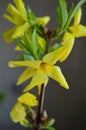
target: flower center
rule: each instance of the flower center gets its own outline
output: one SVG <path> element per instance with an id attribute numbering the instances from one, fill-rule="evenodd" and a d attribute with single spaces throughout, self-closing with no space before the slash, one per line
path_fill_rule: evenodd
<path id="1" fill-rule="evenodd" d="M 39 67 L 40 68 L 38 69 L 44 73 L 48 73 L 50 71 L 51 67 L 52 66 L 44 62 L 42 62 Z"/>

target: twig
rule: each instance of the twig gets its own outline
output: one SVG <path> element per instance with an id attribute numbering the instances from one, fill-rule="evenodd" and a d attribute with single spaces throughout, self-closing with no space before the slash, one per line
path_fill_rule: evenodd
<path id="1" fill-rule="evenodd" d="M 36 130 L 41 130 L 41 115 L 43 111 L 43 105 L 44 101 L 45 87 L 43 83 L 41 86 L 41 91 L 39 100 L 38 109 L 36 121 L 36 126 L 33 128 Z"/>

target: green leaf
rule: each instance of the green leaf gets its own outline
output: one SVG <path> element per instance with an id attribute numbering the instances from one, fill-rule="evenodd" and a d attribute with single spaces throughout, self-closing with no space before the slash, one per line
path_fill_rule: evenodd
<path id="1" fill-rule="evenodd" d="M 53 118 L 52 118 L 48 120 L 47 125 L 47 126 L 51 126 L 55 123 L 55 119 Z"/>
<path id="2" fill-rule="evenodd" d="M 38 49 L 37 36 L 36 28 L 34 28 L 32 36 L 32 40 L 33 48 L 33 52 L 36 59 L 38 59 L 37 51 Z"/>
<path id="3" fill-rule="evenodd" d="M 61 8 L 61 6 L 57 8 L 58 15 L 58 19 L 57 19 L 59 24 L 61 28 L 61 30 L 62 30 L 66 23 L 68 18 L 68 14 L 67 10 L 63 5 Z"/>
<path id="4" fill-rule="evenodd" d="M 34 60 L 34 59 L 31 55 L 25 54 L 23 54 L 19 56 L 19 60 L 21 61 L 30 60 Z"/>
<path id="5" fill-rule="evenodd" d="M 33 126 L 30 122 L 26 121 L 28 122 L 23 122 L 23 126 L 27 128 L 28 127 L 32 128 Z"/>
<path id="6" fill-rule="evenodd" d="M 58 15 L 57 20 L 61 28 L 62 24 L 62 16 L 61 11 L 61 7 L 57 7 L 57 13 Z"/>
<path id="7" fill-rule="evenodd" d="M 22 38 L 25 45 L 30 54 L 33 55 L 32 44 L 30 40 L 29 39 L 28 34 L 27 36 L 26 32 Z"/>
<path id="8" fill-rule="evenodd" d="M 73 3 L 72 4 L 72 5 L 69 11 L 69 12 L 68 16 L 69 14 L 68 18 L 69 20 L 69 17 L 72 13 L 74 9 L 74 7 L 75 7 Z"/>
<path id="9" fill-rule="evenodd" d="M 67 8 L 67 5 L 65 0 L 61 0 L 59 1 L 61 6 L 65 6 L 63 7 Z"/>
<path id="10" fill-rule="evenodd" d="M 27 10 L 27 17 L 29 21 L 32 25 L 35 25 L 36 23 L 36 19 L 35 15 L 32 11 L 28 5 Z"/>
<path id="11" fill-rule="evenodd" d="M 28 52 L 29 52 L 27 47 L 23 44 L 23 42 L 17 39 L 15 40 L 18 45 L 21 49 L 23 51 L 27 53 Z"/>
<path id="12" fill-rule="evenodd" d="M 49 51 L 51 52 L 57 49 L 62 46 L 61 44 L 57 43 L 51 46 Z"/>
<path id="13" fill-rule="evenodd" d="M 51 130 L 56 130 L 56 129 L 50 126 L 44 126 L 41 128 Z"/>
<path id="14" fill-rule="evenodd" d="M 57 20 L 60 26 L 60 30 L 59 34 L 60 36 L 60 32 L 61 34 L 66 23 L 68 18 L 68 14 L 67 7 L 65 0 L 60 0 L 59 3 L 60 1 L 60 5 L 61 6 L 57 7 L 57 11 L 58 15 Z"/>
<path id="15" fill-rule="evenodd" d="M 43 30 L 44 32 L 44 29 L 42 25 L 38 25 L 36 26 L 37 28 L 37 33 L 40 37 L 44 37 Z"/>
<path id="16" fill-rule="evenodd" d="M 77 4 L 74 9 L 73 8 L 71 13 L 69 13 L 69 16 L 67 21 L 67 24 L 65 26 L 64 31 L 67 29 L 72 19 L 77 11 L 86 1 L 86 0 L 80 0 Z"/>

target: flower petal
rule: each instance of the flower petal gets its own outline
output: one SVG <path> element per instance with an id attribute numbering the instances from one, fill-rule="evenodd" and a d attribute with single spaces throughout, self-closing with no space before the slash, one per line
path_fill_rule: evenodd
<path id="1" fill-rule="evenodd" d="M 8 43 L 11 43 L 13 40 L 12 36 L 16 29 L 16 27 L 13 27 L 13 28 L 3 33 L 4 40 Z"/>
<path id="2" fill-rule="evenodd" d="M 30 78 L 34 75 L 35 69 L 31 68 L 27 68 L 19 77 L 17 82 L 17 86 L 18 85 L 22 83 Z"/>
<path id="3" fill-rule="evenodd" d="M 37 86 L 46 82 L 48 77 L 47 76 L 46 74 L 42 73 L 39 71 L 37 71 L 34 75 L 30 84 L 27 86 L 26 87 L 24 90 L 24 92 L 25 92 L 32 89 L 33 87 Z"/>
<path id="4" fill-rule="evenodd" d="M 45 17 L 41 17 L 37 18 L 37 20 L 38 24 L 43 25 L 49 24 L 47 23 L 50 21 L 50 17 L 48 16 L 43 16 Z"/>
<path id="5" fill-rule="evenodd" d="M 30 67 L 36 69 L 38 68 L 41 62 L 40 60 L 34 61 L 35 60 L 31 61 L 10 61 L 8 64 L 8 66 L 12 68 L 17 67 L 23 66 Z"/>
<path id="6" fill-rule="evenodd" d="M 22 94 L 18 99 L 18 101 L 29 106 L 34 106 L 38 105 L 38 101 L 36 100 L 36 96 L 27 92 L 27 93 Z"/>
<path id="7" fill-rule="evenodd" d="M 28 22 L 24 23 L 24 24 L 17 27 L 12 37 L 14 39 L 16 39 L 23 36 L 25 32 L 27 32 L 29 27 L 30 27 L 29 23 Z"/>
<path id="8" fill-rule="evenodd" d="M 85 37 L 86 35 L 86 26 L 80 25 L 78 25 L 75 32 L 75 36 L 78 38 L 79 37 Z"/>
<path id="9" fill-rule="evenodd" d="M 6 19 L 13 23 L 16 22 L 14 23 L 18 25 L 21 24 L 23 20 L 24 21 L 21 17 L 20 13 L 12 4 L 8 4 L 7 8 L 7 12 L 10 14 L 8 15 L 10 19 Z M 13 18 L 14 22 L 10 21 L 11 18 L 12 20 Z M 6 18 L 6 17 L 5 16 L 5 18 Z"/>
<path id="10" fill-rule="evenodd" d="M 22 17 L 26 22 L 27 19 L 27 14 L 24 3 L 22 0 L 14 0 L 15 4 L 19 11 Z"/>
<path id="11" fill-rule="evenodd" d="M 10 22 L 14 24 L 17 24 L 17 22 L 10 16 L 6 14 L 4 14 L 4 18 Z"/>
<path id="12" fill-rule="evenodd" d="M 74 25 L 78 25 L 80 22 L 82 14 L 82 12 L 81 8 L 79 8 L 74 17 Z"/>
<path id="13" fill-rule="evenodd" d="M 20 102 L 17 102 L 13 108 L 10 113 L 11 119 L 12 117 L 13 122 L 18 123 L 16 122 L 21 122 L 25 119 L 26 115 L 25 109 L 24 108 Z M 22 116 L 21 117 L 21 115 L 22 115 Z"/>
<path id="14" fill-rule="evenodd" d="M 71 33 L 65 32 L 62 43 L 62 45 L 66 46 L 64 45 L 69 44 L 69 48 L 67 48 L 65 52 L 61 58 L 59 60 L 60 62 L 64 62 L 62 61 L 66 60 L 70 53 L 73 47 L 75 39 L 73 35 Z"/>
<path id="15" fill-rule="evenodd" d="M 70 46 L 65 52 L 59 60 L 61 62 L 65 61 L 68 57 L 73 47 L 74 43 L 73 41 L 70 45 Z"/>
<path id="16" fill-rule="evenodd" d="M 73 33 L 65 32 L 63 37 L 62 42 L 61 44 L 64 45 L 69 44 L 69 45 L 73 42 L 74 36 L 71 34 Z"/>
<path id="17" fill-rule="evenodd" d="M 38 93 L 40 96 L 41 89 L 41 85 L 43 84 L 40 84 L 36 87 L 38 87 Z M 45 88 L 46 87 L 49 80 L 49 78 L 47 76 L 46 82 L 44 84 Z"/>
<path id="18" fill-rule="evenodd" d="M 67 89 L 69 89 L 69 87 L 62 73 L 60 68 L 57 66 L 52 66 L 52 68 L 50 72 L 48 73 L 49 77 L 50 77 L 60 83 L 61 86 Z"/>
<path id="19" fill-rule="evenodd" d="M 17 44 L 17 47 L 16 45 L 14 49 L 17 51 L 22 51 L 22 50 Z"/>
<path id="20" fill-rule="evenodd" d="M 43 62 L 45 62 L 51 65 L 55 64 L 64 54 L 66 51 L 67 49 L 68 51 L 69 45 L 67 43 L 66 45 L 61 47 L 54 51 L 50 53 L 49 53 L 43 57 Z"/>

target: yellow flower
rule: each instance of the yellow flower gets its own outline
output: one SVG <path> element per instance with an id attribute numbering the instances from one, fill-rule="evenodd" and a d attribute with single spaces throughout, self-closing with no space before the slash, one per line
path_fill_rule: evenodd
<path id="1" fill-rule="evenodd" d="M 28 24 L 27 14 L 24 4 L 22 0 L 14 0 L 15 6 L 11 5 L 13 4 L 8 4 L 7 9 L 7 13 L 9 14 L 4 14 L 4 16 L 7 20 L 15 25 L 16 26 L 4 33 L 4 38 L 6 41 L 7 42 L 12 42 L 13 40 L 14 39 L 15 39 L 22 36 L 24 33 L 25 32 L 27 31 L 30 26 L 29 22 Z"/>
<path id="2" fill-rule="evenodd" d="M 5 18 L 10 22 L 15 25 L 14 27 L 3 34 L 5 41 L 9 43 L 13 41 L 13 39 L 15 39 L 21 37 L 25 32 L 29 31 L 30 26 L 31 28 L 29 21 L 27 17 L 27 14 L 23 0 L 14 0 L 15 6 L 11 4 L 8 4 L 7 9 L 7 13 L 9 14 L 4 14 L 4 18 Z M 46 17 L 37 18 L 38 25 L 39 24 L 45 25 L 49 22 L 50 18 L 49 16 L 44 16 Z"/>
<path id="3" fill-rule="evenodd" d="M 29 106 L 36 106 L 38 103 L 35 96 L 34 95 L 29 93 L 26 93 L 22 95 L 18 98 L 18 101 L 14 106 L 10 113 L 10 116 L 13 121 L 13 122 L 18 123 L 19 122 L 22 126 L 26 121 L 27 123 L 26 117 L 25 119 L 26 115 L 26 112 L 24 106 L 21 104 L 25 104 Z"/>
<path id="4" fill-rule="evenodd" d="M 69 87 L 61 71 L 60 67 L 56 66 L 53 65 L 64 55 L 64 54 L 69 47 L 69 45 L 65 45 L 67 46 L 64 46 L 50 53 L 45 55 L 42 60 L 38 60 L 26 61 L 18 61 L 12 62 L 14 61 L 9 62 L 9 66 L 12 67 L 26 66 L 27 67 L 25 71 L 21 74 L 18 80 L 17 85 L 21 84 L 22 83 L 28 79 L 32 77 L 32 80 L 28 86 L 26 86 L 26 89 L 25 87 L 24 92 L 29 90 L 36 86 L 40 86 L 41 84 L 45 84 L 45 87 L 47 83 L 49 78 L 47 77 L 49 77 L 55 80 L 60 83 L 60 85 L 67 89 L 69 88 Z"/>
<path id="5" fill-rule="evenodd" d="M 26 114 L 25 110 L 23 106 L 20 102 L 17 102 L 14 106 L 10 113 L 10 116 L 13 122 L 18 123 L 19 122 L 22 126 L 24 122 L 27 122 L 26 118 L 25 120 Z"/>
<path id="6" fill-rule="evenodd" d="M 69 27 L 68 31 L 69 30 L 70 31 L 65 32 L 64 36 L 63 37 L 62 45 L 70 44 L 68 45 L 70 45 L 70 49 L 69 47 L 68 49 L 64 55 L 63 54 L 63 58 L 62 56 L 59 61 L 62 62 L 67 58 L 70 53 L 72 49 L 74 44 L 75 38 L 82 37 L 86 36 L 86 26 L 81 25 L 80 23 L 82 12 L 81 8 L 79 8 L 79 9 L 76 13 L 74 17 L 74 25 Z"/>
<path id="7" fill-rule="evenodd" d="M 43 17 L 39 17 L 37 18 L 37 22 L 39 25 L 43 25 L 44 26 L 50 21 L 50 17 L 49 16 L 45 16 Z"/>
<path id="8" fill-rule="evenodd" d="M 36 95 L 35 97 L 34 95 L 27 92 L 27 93 L 22 94 L 18 99 L 19 102 L 25 104 L 29 106 L 36 106 L 38 103 L 36 99 Z"/>

